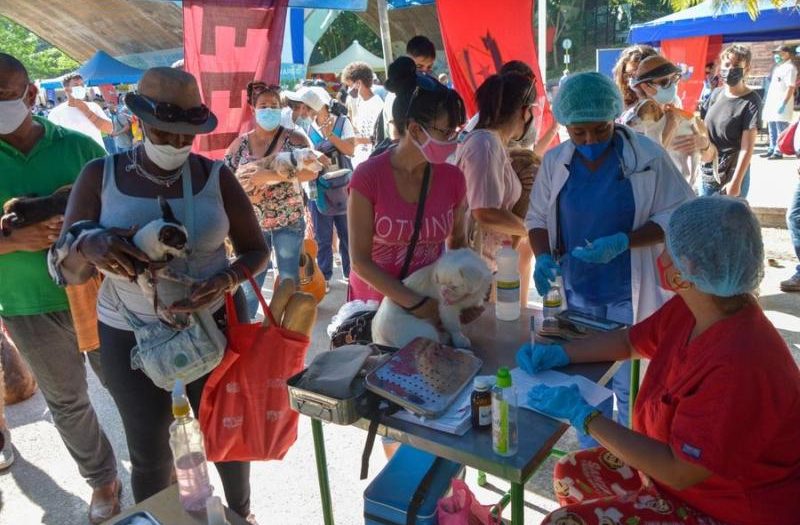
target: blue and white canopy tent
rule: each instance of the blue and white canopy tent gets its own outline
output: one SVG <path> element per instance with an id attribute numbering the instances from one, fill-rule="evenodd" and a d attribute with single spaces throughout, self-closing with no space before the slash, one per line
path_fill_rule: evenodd
<path id="1" fill-rule="evenodd" d="M 719 9 L 715 8 L 713 0 L 708 0 L 696 6 L 646 23 L 633 25 L 630 30 L 629 43 L 648 44 L 659 47 L 662 40 L 667 40 L 699 36 L 722 35 L 722 42 L 748 42 L 785 40 L 800 38 L 800 11 L 794 5 L 793 1 L 786 2 L 787 6 L 782 8 L 775 7 L 770 0 L 759 0 L 760 13 L 756 20 L 751 19 L 745 7 L 739 3 L 732 5 L 723 5 Z"/>

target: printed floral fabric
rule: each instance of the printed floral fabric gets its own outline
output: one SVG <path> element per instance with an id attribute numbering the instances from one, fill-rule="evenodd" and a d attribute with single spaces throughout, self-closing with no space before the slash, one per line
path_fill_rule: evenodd
<path id="1" fill-rule="evenodd" d="M 722 522 L 702 514 L 680 500 L 663 495 L 646 475 L 630 467 L 604 448 L 599 447 L 570 453 L 558 461 L 554 470 L 554 489 L 558 500 L 562 507 L 547 516 L 541 525 L 727 525 Z"/>
<path id="2" fill-rule="evenodd" d="M 298 184 L 291 182 L 271 185 L 265 185 L 250 192 L 248 196 L 256 198 L 254 206 L 262 230 L 269 230 L 285 227 L 294 224 L 304 216 L 304 204 L 300 188 Z M 243 135 L 238 148 L 231 154 L 227 154 L 222 161 L 235 173 L 239 166 L 255 161 L 262 157 L 252 155 L 249 145 L 249 134 Z M 282 145 L 277 151 L 292 151 L 301 147 L 293 145 L 288 141 L 288 133 Z"/>

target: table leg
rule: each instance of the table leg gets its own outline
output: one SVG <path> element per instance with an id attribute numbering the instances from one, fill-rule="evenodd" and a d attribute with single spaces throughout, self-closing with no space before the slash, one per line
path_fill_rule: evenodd
<path id="1" fill-rule="evenodd" d="M 511 525 L 524 525 L 524 485 L 522 484 L 511 482 Z"/>
<path id="2" fill-rule="evenodd" d="M 322 426 L 322 422 L 315 418 L 311 418 L 312 433 L 314 444 L 315 454 L 322 506 L 323 510 L 324 525 L 334 525 L 331 499 L 326 456 Z"/>

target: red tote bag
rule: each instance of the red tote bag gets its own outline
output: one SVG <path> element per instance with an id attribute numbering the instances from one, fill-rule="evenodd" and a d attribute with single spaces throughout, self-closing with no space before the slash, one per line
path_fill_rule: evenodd
<path id="1" fill-rule="evenodd" d="M 201 396 L 199 421 L 205 438 L 206 453 L 210 461 L 250 461 L 282 459 L 296 440 L 299 414 L 290 408 L 286 383 L 289 378 L 303 370 L 310 339 L 305 335 L 282 328 L 277 324 L 258 287 L 251 279 L 264 312 L 270 321 L 269 327 L 258 323 L 240 323 L 231 296 L 226 295 L 226 309 L 228 318 L 227 347 L 222 361 L 210 375 Z"/>
<path id="2" fill-rule="evenodd" d="M 796 153 L 794 145 L 795 134 L 796 134 L 799 121 L 796 121 L 784 130 L 779 136 L 777 140 L 778 148 L 783 155 L 795 155 Z"/>

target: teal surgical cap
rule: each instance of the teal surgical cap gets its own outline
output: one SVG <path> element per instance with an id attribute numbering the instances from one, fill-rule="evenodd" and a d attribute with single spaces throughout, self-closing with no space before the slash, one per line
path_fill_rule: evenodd
<path id="1" fill-rule="evenodd" d="M 594 72 L 572 74 L 561 83 L 553 101 L 553 112 L 556 119 L 561 125 L 596 122 L 608 122 L 613 121 L 622 114 L 623 102 L 617 87 L 611 79 L 602 74 Z"/>
<path id="2" fill-rule="evenodd" d="M 756 291 L 764 275 L 763 261 L 764 250 L 759 223 L 745 200 L 725 196 L 698 197 L 675 209 L 670 219 L 667 234 L 667 249 L 675 265 L 682 275 L 683 279 L 692 283 L 702 292 L 722 297 L 727 297 Z"/>

